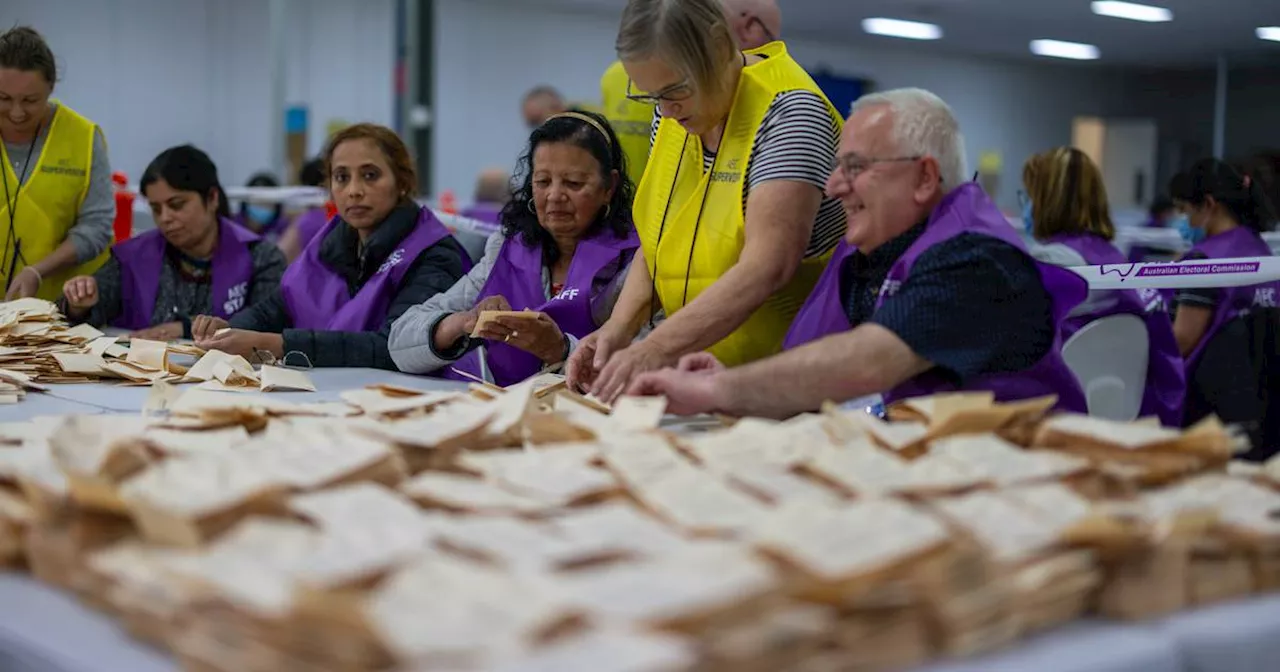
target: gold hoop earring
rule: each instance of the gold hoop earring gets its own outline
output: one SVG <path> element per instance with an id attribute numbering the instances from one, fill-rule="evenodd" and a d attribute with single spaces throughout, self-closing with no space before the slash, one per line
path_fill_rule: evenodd
<path id="1" fill-rule="evenodd" d="M 609 217 L 611 213 L 611 204 L 606 204 L 605 212 L 604 213 L 603 218 L 607 220 Z"/>
<path id="2" fill-rule="evenodd" d="M 532 200 L 526 201 L 527 210 L 532 214 L 537 215 L 534 203 Z"/>

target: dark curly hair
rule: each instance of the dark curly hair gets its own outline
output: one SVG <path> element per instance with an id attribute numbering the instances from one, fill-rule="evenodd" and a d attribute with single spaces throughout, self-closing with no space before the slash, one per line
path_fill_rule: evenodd
<path id="1" fill-rule="evenodd" d="M 598 162 L 601 178 L 609 185 L 617 174 L 617 186 L 607 207 L 599 213 L 585 235 L 593 235 L 602 228 L 610 229 L 619 239 L 628 236 L 634 227 L 631 208 L 636 186 L 628 178 L 624 157 L 613 129 L 603 116 L 590 112 L 579 112 L 593 120 L 606 132 L 607 138 L 593 124 L 572 116 L 554 116 L 532 131 L 526 149 L 519 159 L 513 177 L 513 195 L 501 212 L 502 232 L 507 237 L 520 236 L 523 243 L 531 247 L 541 247 L 545 264 L 551 265 L 557 261 L 560 253 L 551 235 L 539 223 L 533 207 L 533 155 L 542 143 L 570 143 L 589 152 Z"/>

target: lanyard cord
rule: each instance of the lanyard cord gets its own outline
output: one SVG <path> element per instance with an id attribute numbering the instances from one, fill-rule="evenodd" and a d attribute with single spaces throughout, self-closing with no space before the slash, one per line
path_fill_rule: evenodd
<path id="1" fill-rule="evenodd" d="M 673 180 L 661 222 L 653 260 L 654 267 L 651 276 L 651 291 L 650 328 L 654 328 L 653 315 L 656 311 L 657 294 L 656 289 L 656 282 L 659 255 L 658 251 L 665 229 L 667 217 L 678 181 L 679 173 L 683 163 L 683 157 L 687 148 L 689 136 L 686 134 Z M 709 193 L 712 188 L 721 148 L 719 146 L 712 159 L 712 163 L 707 176 L 707 186 L 702 193 L 687 261 L 685 279 L 682 296 L 682 306 L 687 304 L 692 261 L 700 228 L 701 220 Z M 727 129 L 722 129 L 721 138 L 722 144 L 724 135 Z"/>
<path id="2" fill-rule="evenodd" d="M 3 176 L 3 182 L 5 194 L 5 204 L 9 214 L 9 225 L 3 253 L 7 271 L 6 282 L 6 292 L 14 279 L 14 269 L 21 255 L 19 246 L 21 242 L 16 240 L 16 210 L 21 197 L 22 185 L 31 166 L 35 146 L 39 138 L 42 122 L 37 124 L 33 137 L 29 146 L 22 172 L 18 177 L 18 182 L 11 196 L 8 179 L 9 166 L 0 166 L 0 176 Z M 10 260 L 10 245 L 14 246 Z"/>

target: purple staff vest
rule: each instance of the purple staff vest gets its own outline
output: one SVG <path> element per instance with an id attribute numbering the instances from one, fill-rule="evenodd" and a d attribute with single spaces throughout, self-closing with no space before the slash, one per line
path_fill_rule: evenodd
<path id="1" fill-rule="evenodd" d="M 1204 335 L 1186 359 L 1186 371 L 1191 371 L 1206 345 L 1227 322 L 1248 313 L 1253 307 L 1266 308 L 1276 307 L 1280 296 L 1280 280 L 1247 286 L 1221 288 L 1218 302 L 1210 324 Z M 1199 252 L 1209 259 L 1224 259 L 1272 256 L 1269 245 L 1254 231 L 1244 226 L 1239 226 L 1226 232 L 1207 238 L 1192 248 L 1187 256 Z"/>
<path id="2" fill-rule="evenodd" d="M 1115 301 L 1093 313 L 1068 316 L 1062 324 L 1062 338 L 1066 341 L 1085 325 L 1099 319 L 1119 314 L 1135 315 L 1143 319 L 1147 329 L 1149 340 L 1149 353 L 1146 383 L 1140 413 L 1144 417 L 1154 415 L 1166 426 L 1180 427 L 1186 389 L 1185 368 L 1165 305 L 1158 289 L 1139 290 L 1116 290 L 1109 293 L 1114 295 Z M 1065 235 L 1053 236 L 1045 242 L 1051 244 L 1062 244 L 1079 253 L 1088 265 L 1123 264 L 1127 261 L 1118 250 L 1103 238 L 1088 234 Z"/>
<path id="3" fill-rule="evenodd" d="M 640 243 L 633 230 L 624 238 L 618 238 L 612 232 L 602 231 L 579 242 L 570 265 L 563 287 L 557 295 L 549 299 L 545 298 L 543 279 L 543 257 L 541 249 L 526 246 L 518 236 L 506 239 L 490 274 L 477 297 L 476 302 L 488 297 L 500 295 L 506 298 L 513 310 L 529 310 L 546 313 L 564 333 L 583 339 L 598 328 L 592 317 L 594 303 L 604 297 L 592 296 L 593 283 L 607 266 L 624 254 L 630 257 Z M 534 355 L 501 342 L 489 342 L 485 344 L 487 364 L 496 384 L 506 386 L 525 380 L 542 369 L 544 363 Z M 481 375 L 478 351 L 472 350 L 452 366 L 477 376 Z M 446 368 L 439 371 L 443 377 L 459 380 L 468 380 Z M 627 265 L 625 260 L 617 267 L 622 273 Z"/>
<path id="4" fill-rule="evenodd" d="M 112 323 L 115 327 L 133 330 L 151 327 L 162 268 L 165 263 L 166 240 L 157 228 L 115 245 L 111 251 L 121 266 L 121 285 L 122 309 L 120 316 Z M 211 281 L 210 308 L 215 316 L 228 319 L 245 307 L 253 274 L 253 261 L 249 245 L 260 240 L 260 236 L 226 218 L 219 218 L 218 242 L 211 261 Z"/>
<path id="5" fill-rule="evenodd" d="M 1036 262 L 1041 279 L 1051 298 L 1055 335 L 1053 343 L 1043 358 L 1028 370 L 979 376 L 966 380 L 964 390 L 991 390 L 1001 402 L 1054 394 L 1058 396 L 1057 409 L 1085 413 L 1086 404 L 1078 381 L 1061 357 L 1061 325 L 1066 315 L 1087 296 L 1087 283 L 1076 274 L 1061 268 Z M 933 211 L 923 233 L 891 267 L 877 301 L 877 310 L 887 296 L 892 296 L 908 276 L 915 261 L 925 250 L 960 233 L 974 233 L 990 236 L 1014 246 L 1025 254 L 1027 250 L 1018 234 L 977 184 L 967 183 L 950 192 Z M 784 348 L 792 348 L 828 335 L 852 328 L 840 300 L 840 267 L 855 248 L 841 242 L 813 292 L 798 314 L 784 343 Z M 899 385 L 883 394 L 886 405 L 902 398 L 921 396 L 954 390 L 954 384 L 930 370 Z"/>
<path id="6" fill-rule="evenodd" d="M 319 255 L 323 241 L 334 228 L 346 224 L 336 215 L 309 243 L 302 254 L 286 271 L 282 278 L 280 289 L 293 327 L 303 329 L 359 332 L 380 330 L 385 319 L 391 303 L 405 274 L 422 252 L 451 235 L 428 208 L 421 208 L 416 226 L 353 297 L 349 292 L 346 280 L 322 262 Z M 469 262 L 464 259 L 464 267 L 469 268 Z"/>
<path id="7" fill-rule="evenodd" d="M 500 224 L 500 217 L 503 206 L 492 203 L 478 202 L 470 206 L 460 212 L 461 216 L 492 225 L 492 229 L 496 231 L 497 226 Z"/>
<path id="8" fill-rule="evenodd" d="M 304 247 L 309 244 L 324 227 L 328 221 L 325 207 L 307 209 L 295 219 L 292 225 L 296 230 L 300 244 Z"/>

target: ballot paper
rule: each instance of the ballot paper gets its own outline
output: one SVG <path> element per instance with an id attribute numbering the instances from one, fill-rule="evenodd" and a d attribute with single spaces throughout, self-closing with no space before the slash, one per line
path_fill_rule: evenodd
<path id="1" fill-rule="evenodd" d="M 125 361 L 140 368 L 156 371 L 167 371 L 167 346 L 165 342 L 134 338 L 130 340 L 129 351 Z"/>
<path id="2" fill-rule="evenodd" d="M 232 356 L 214 364 L 212 374 L 214 379 L 228 386 L 252 386 L 257 387 L 260 383 L 258 375 L 250 363 L 241 356 Z"/>
<path id="3" fill-rule="evenodd" d="M 1023 561 L 1048 548 L 1056 541 L 1057 531 L 1047 525 L 1011 500 L 990 492 L 976 492 L 961 497 L 936 499 L 930 502 L 950 521 L 972 534 L 980 544 L 989 550 L 996 561 L 1012 563 Z"/>
<path id="4" fill-rule="evenodd" d="M 426 525 L 423 512 L 401 493 L 376 483 L 361 482 L 294 496 L 289 501 L 289 509 L 317 524 L 323 529 L 338 530 L 374 525 L 406 528 Z"/>
<path id="5" fill-rule="evenodd" d="M 622 396 L 615 401 L 611 414 L 615 423 L 625 430 L 640 431 L 655 429 L 660 425 L 667 405 L 666 397 L 640 397 Z"/>
<path id="6" fill-rule="evenodd" d="M 343 392 L 340 396 L 343 401 L 371 416 L 391 415 L 416 411 L 429 411 L 442 404 L 457 401 L 463 398 L 465 394 L 458 392 L 428 391 L 416 391 L 411 395 L 398 394 L 390 395 L 379 389 L 362 389 Z"/>
<path id="7" fill-rule="evenodd" d="M 673 635 L 625 630 L 611 628 L 594 630 L 555 642 L 546 647 L 524 652 L 507 663 L 495 665 L 492 669 L 496 672 L 545 672 L 575 670 L 621 670 L 641 672 L 693 669 L 698 661 L 697 651 L 691 642 Z"/>
<path id="8" fill-rule="evenodd" d="M 689 532 L 727 535 L 743 531 L 760 519 L 767 509 L 760 501 L 732 488 L 712 474 L 695 469 L 675 470 L 633 489 L 633 494 L 660 517 Z"/>
<path id="9" fill-rule="evenodd" d="M 52 356 L 63 372 L 74 374 L 97 375 L 106 375 L 110 377 L 120 377 L 104 369 L 106 362 L 100 355 L 87 354 L 57 353 Z"/>
<path id="10" fill-rule="evenodd" d="M 473 478 L 439 472 L 422 472 L 401 486 L 401 491 L 419 502 L 453 509 L 484 513 L 535 513 L 557 508 L 558 504 L 508 491 L 489 483 Z"/>
<path id="11" fill-rule="evenodd" d="M 259 372 L 261 381 L 260 388 L 262 392 L 292 391 L 316 392 L 316 387 L 308 375 L 302 371 L 276 366 L 264 365 Z"/>
<path id="12" fill-rule="evenodd" d="M 476 324 L 470 336 L 477 337 L 492 323 L 499 319 L 521 321 L 536 322 L 539 318 L 539 313 L 527 310 L 525 311 L 481 311 L 477 319 Z"/>
<path id="13" fill-rule="evenodd" d="M 902 502 L 887 498 L 862 501 L 839 507 L 833 507 L 809 501 L 803 501 L 775 509 L 751 529 L 750 536 L 758 546 L 787 559 L 815 577 L 830 581 L 841 581 L 872 573 L 939 546 L 949 540 L 948 532 L 941 521 Z"/>
<path id="14" fill-rule="evenodd" d="M 446 555 L 428 554 L 392 575 L 367 599 L 364 617 L 380 641 L 400 660 L 437 660 L 456 661 L 450 669 L 490 669 L 494 658 L 507 659 L 537 632 L 569 615 L 582 612 L 546 577 L 533 574 L 514 574 L 487 568 L 477 563 L 455 560 Z"/>
<path id="15" fill-rule="evenodd" d="M 776 578 L 766 563 L 735 547 L 709 546 L 690 548 L 670 556 L 648 561 L 603 566 L 571 574 L 563 580 L 574 600 L 610 620 L 643 624 L 656 624 L 726 611 L 766 594 L 776 587 Z"/>

